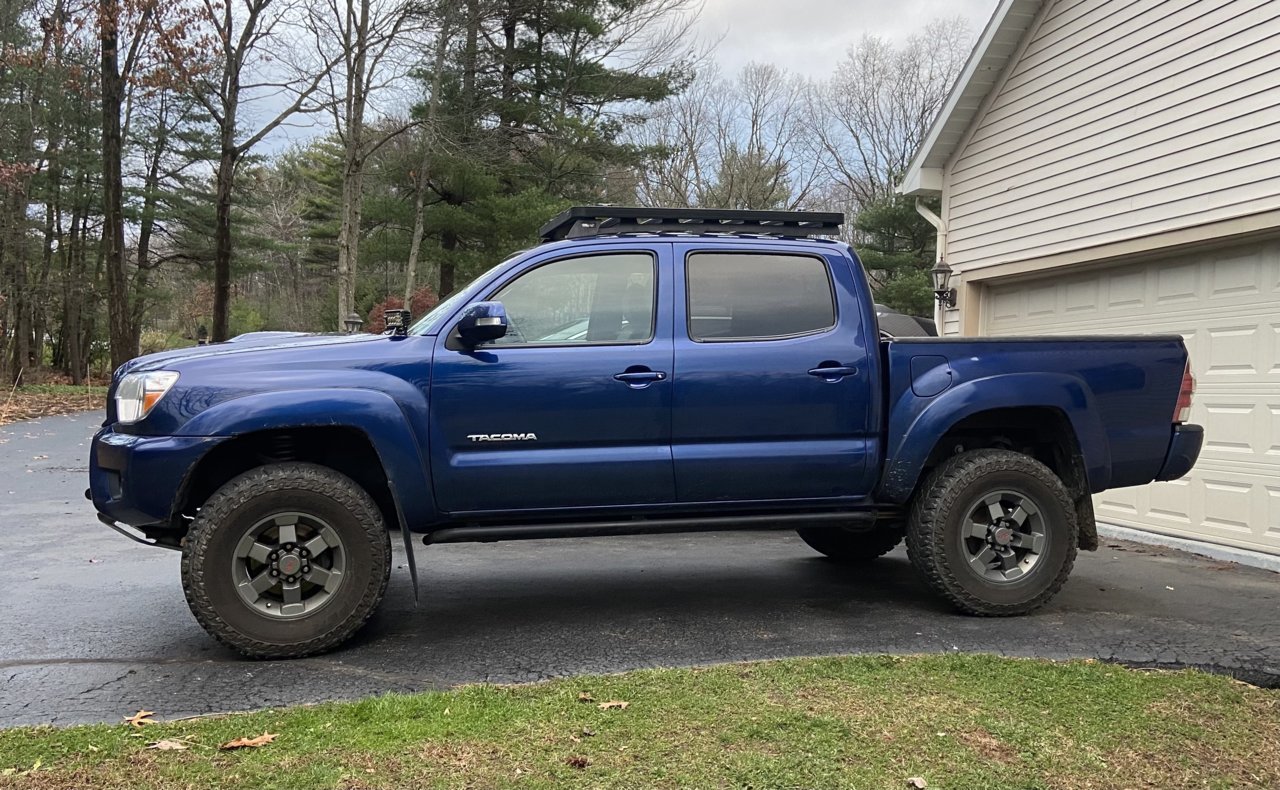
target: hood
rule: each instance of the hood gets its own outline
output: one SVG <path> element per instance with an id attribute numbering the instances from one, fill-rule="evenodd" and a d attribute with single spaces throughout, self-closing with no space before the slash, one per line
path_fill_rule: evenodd
<path id="1" fill-rule="evenodd" d="M 290 332 L 261 332 L 242 335 L 225 342 L 159 352 L 139 357 L 124 364 L 115 374 L 116 379 L 130 372 L 163 369 L 167 366 L 194 359 L 215 357 L 299 348 L 367 343 L 386 339 L 384 335 L 362 334 L 351 335 L 294 333 Z"/>

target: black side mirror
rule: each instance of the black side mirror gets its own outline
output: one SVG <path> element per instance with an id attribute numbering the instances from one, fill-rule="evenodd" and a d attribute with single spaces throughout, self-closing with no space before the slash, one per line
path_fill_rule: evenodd
<path id="1" fill-rule="evenodd" d="M 459 336 L 465 345 L 472 347 L 501 338 L 507 333 L 508 323 L 505 308 L 501 302 L 492 301 L 475 303 L 466 308 L 457 326 Z"/>

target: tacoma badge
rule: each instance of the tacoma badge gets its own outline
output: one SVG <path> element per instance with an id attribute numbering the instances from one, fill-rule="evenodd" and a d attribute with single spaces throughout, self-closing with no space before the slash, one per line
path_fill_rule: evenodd
<path id="1" fill-rule="evenodd" d="M 520 441 L 537 441 L 537 437 L 535 433 L 530 432 L 526 433 L 504 433 L 482 434 L 471 434 L 466 437 L 473 442 L 497 442 Z"/>

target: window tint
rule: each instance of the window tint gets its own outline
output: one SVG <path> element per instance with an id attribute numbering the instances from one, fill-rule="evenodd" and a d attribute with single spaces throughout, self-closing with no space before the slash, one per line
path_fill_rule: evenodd
<path id="1" fill-rule="evenodd" d="M 827 329 L 835 324 L 834 298 L 825 263 L 820 258 L 799 255 L 696 253 L 689 257 L 687 265 L 689 335 L 693 340 L 706 341 L 779 338 Z"/>
<path id="2" fill-rule="evenodd" d="M 506 345 L 534 344 L 617 343 L 646 343 L 653 335 L 655 283 L 655 262 L 651 255 L 640 253 L 623 253 L 561 260 L 530 270 L 505 286 L 491 298 L 502 302 L 506 308 L 509 325 L 508 333 L 495 343 Z"/>

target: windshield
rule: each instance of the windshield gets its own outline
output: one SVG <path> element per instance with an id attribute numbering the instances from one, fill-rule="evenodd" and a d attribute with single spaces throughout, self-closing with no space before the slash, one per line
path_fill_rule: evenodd
<path id="1" fill-rule="evenodd" d="M 501 262 L 477 277 L 473 278 L 450 296 L 428 312 L 410 327 L 407 334 L 414 335 L 425 335 L 439 331 L 439 324 L 460 306 L 464 302 L 469 290 L 474 283 L 486 277 L 494 270 L 528 250 L 518 250 L 507 257 Z"/>

